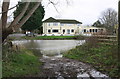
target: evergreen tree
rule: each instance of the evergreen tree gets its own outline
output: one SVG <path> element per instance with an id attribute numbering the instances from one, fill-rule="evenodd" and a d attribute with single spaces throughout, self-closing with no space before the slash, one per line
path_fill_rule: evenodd
<path id="1" fill-rule="evenodd" d="M 32 31 L 41 27 L 42 27 L 42 19 L 44 18 L 45 10 L 44 12 L 44 7 L 41 5 L 40 5 L 33 14 L 26 22 L 21 28 L 23 29 L 21 30 L 27 30 Z M 17 15 L 18 17 L 18 15 L 25 5 L 25 3 L 24 2 L 20 2 L 18 3 L 19 5 L 14 13 L 14 17 L 15 19 Z M 34 2 L 30 3 L 30 4 L 25 14 L 23 15 L 26 16 L 27 14 L 36 3 L 37 2 Z M 42 29 L 41 28 L 41 30 L 42 30 Z"/>
<path id="2" fill-rule="evenodd" d="M 101 23 L 98 19 L 92 26 L 97 27 L 104 27 L 103 23 L 102 25 Z"/>

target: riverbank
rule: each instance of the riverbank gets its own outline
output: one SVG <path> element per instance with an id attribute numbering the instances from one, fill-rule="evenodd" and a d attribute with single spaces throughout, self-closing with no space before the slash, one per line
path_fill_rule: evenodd
<path id="1" fill-rule="evenodd" d="M 83 36 L 40 36 L 32 37 L 24 36 L 20 39 L 33 40 L 71 40 L 75 39 L 84 40 L 85 37 Z"/>
<path id="2" fill-rule="evenodd" d="M 91 46 L 89 43 L 87 43 L 81 46 L 77 46 L 76 48 L 69 50 L 66 54 L 65 52 L 64 57 L 72 59 L 74 59 L 87 63 L 92 64 L 95 68 L 103 73 L 105 73 L 109 75 L 111 77 L 119 77 L 120 74 L 119 74 L 117 66 L 117 61 L 118 63 L 117 58 L 118 58 L 117 55 L 117 44 L 110 43 L 112 44 L 110 45 L 109 45 L 102 43 L 98 43 L 94 44 L 93 41 Z"/>
<path id="3" fill-rule="evenodd" d="M 2 75 L 4 77 L 24 77 L 30 75 L 34 75 L 40 72 L 41 71 L 40 68 L 41 64 L 42 66 L 42 62 L 39 61 L 39 57 L 35 55 L 34 54 L 32 51 L 25 49 L 15 50 L 12 48 L 7 46 L 3 46 L 3 53 L 2 57 L 3 55 L 3 60 L 2 65 L 3 63 L 2 72 L 3 70 Z"/>

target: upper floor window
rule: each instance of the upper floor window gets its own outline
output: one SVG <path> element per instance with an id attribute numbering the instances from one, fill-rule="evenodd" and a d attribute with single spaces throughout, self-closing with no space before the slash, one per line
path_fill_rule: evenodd
<path id="1" fill-rule="evenodd" d="M 74 24 L 66 24 L 66 26 L 72 26 Z"/>
<path id="2" fill-rule="evenodd" d="M 49 26 L 52 24 L 48 23 L 48 27 Z"/>
<path id="3" fill-rule="evenodd" d="M 80 24 L 77 24 L 77 26 L 80 26 Z"/>
<path id="4" fill-rule="evenodd" d="M 58 26 L 58 23 L 53 23 L 53 26 Z"/>
<path id="5" fill-rule="evenodd" d="M 61 26 L 64 26 L 64 24 L 61 24 Z"/>

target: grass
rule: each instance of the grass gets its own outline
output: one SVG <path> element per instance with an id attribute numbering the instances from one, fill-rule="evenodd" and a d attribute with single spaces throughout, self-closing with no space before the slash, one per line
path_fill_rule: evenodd
<path id="1" fill-rule="evenodd" d="M 25 36 L 21 38 L 24 38 L 22 39 L 33 40 L 58 40 L 71 39 L 77 39 L 78 36 L 42 36 L 30 37 Z M 83 36 L 79 36 L 79 39 L 84 39 L 83 38 Z M 82 38 L 80 38 L 80 37 L 81 37 Z"/>
<path id="2" fill-rule="evenodd" d="M 96 46 L 91 47 L 88 43 L 85 44 L 81 46 L 78 46 L 74 49 L 69 50 L 68 52 L 64 54 L 64 58 L 65 57 L 73 59 L 79 60 L 83 62 L 91 64 L 98 70 L 109 75 L 111 77 L 119 77 L 120 75 L 118 71 L 117 64 L 117 57 L 118 59 L 117 54 L 117 53 L 116 49 L 117 51 L 117 46 L 116 44 L 110 45 L 106 45 L 103 43 L 97 43 Z"/>
<path id="3" fill-rule="evenodd" d="M 25 49 L 19 50 L 21 51 L 16 51 L 9 49 L 5 50 L 6 48 L 7 47 L 3 47 L 3 65 L 2 72 L 3 70 L 2 75 L 4 77 L 23 77 L 29 75 L 34 75 L 40 72 L 40 66 L 43 64 L 39 61 L 39 57 L 35 56 L 32 51 Z"/>

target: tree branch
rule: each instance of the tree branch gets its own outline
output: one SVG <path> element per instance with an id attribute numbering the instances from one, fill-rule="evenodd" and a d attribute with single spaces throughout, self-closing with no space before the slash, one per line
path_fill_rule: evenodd
<path id="1" fill-rule="evenodd" d="M 30 10 L 26 16 L 22 19 L 17 27 L 21 27 L 30 17 L 40 5 L 42 3 L 38 2 L 37 2 L 35 6 Z"/>
<path id="2" fill-rule="evenodd" d="M 5 13 L 8 11 L 13 9 L 19 5 L 23 4 L 24 3 L 19 3 L 21 4 L 18 4 L 12 7 L 6 11 L 4 11 L 0 12 L 0 14 Z"/>
<path id="3" fill-rule="evenodd" d="M 18 23 L 25 13 L 29 6 L 30 2 L 26 2 L 26 4 L 22 11 L 21 12 L 14 20 L 10 25 L 9 28 L 13 27 L 14 26 Z"/>
<path id="4" fill-rule="evenodd" d="M 51 3 L 54 7 L 57 12 L 59 13 L 59 12 L 56 7 L 55 5 L 57 5 L 55 3 L 50 0 L 49 1 L 49 5 Z"/>

